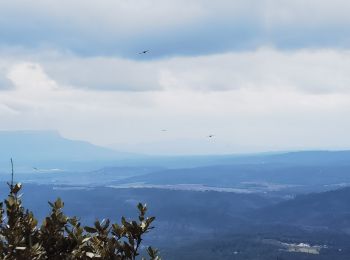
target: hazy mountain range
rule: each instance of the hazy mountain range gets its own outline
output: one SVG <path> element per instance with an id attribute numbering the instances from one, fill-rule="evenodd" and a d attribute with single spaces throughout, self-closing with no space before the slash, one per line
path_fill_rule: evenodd
<path id="1" fill-rule="evenodd" d="M 190 156 L 148 156 L 137 154 L 129 153 L 99 146 L 83 141 L 66 139 L 57 132 L 53 131 L 0 131 L 0 164 L 7 163 L 12 156 L 19 166 L 27 163 L 32 164 L 36 162 L 45 164 L 50 163 L 96 162 L 100 161 L 109 162 L 118 162 L 126 160 L 133 160 L 134 164 L 153 164 L 161 165 L 173 168 L 194 167 L 210 165 L 237 164 L 265 164 L 274 163 L 310 164 L 345 163 L 350 161 L 350 151 L 338 151 L 334 152 L 324 151 L 314 151 L 296 152 L 266 153 L 242 155 L 204 155 L 198 156 L 194 155 Z M 131 164 L 129 162 L 123 164 Z"/>
<path id="2" fill-rule="evenodd" d="M 9 158 L 13 157 L 15 161 L 15 181 L 24 183 L 24 203 L 41 218 L 47 213 L 47 200 L 54 200 L 57 196 L 64 199 L 68 215 L 79 215 L 84 223 L 107 217 L 118 220 L 122 214 L 132 218 L 136 212 L 135 206 L 139 201 L 149 204 L 150 214 L 157 217 L 155 224 L 156 229 L 150 234 L 145 242 L 160 247 L 164 259 L 215 259 L 219 254 L 221 259 L 299 259 L 347 259 L 350 254 L 350 187 L 350 151 L 310 151 L 252 154 L 246 155 L 164 156 L 151 156 L 123 153 L 84 142 L 65 139 L 55 132 L 40 132 L 32 131 L 4 132 L 0 133 L 0 192 L 3 197 L 6 193 L 5 184 L 10 178 Z M 304 252 L 291 252 L 296 248 Z"/>
<path id="3" fill-rule="evenodd" d="M 132 157 L 136 155 L 116 151 L 108 148 L 100 147 L 84 141 L 70 140 L 62 137 L 58 132 L 52 131 L 0 131 L 0 165 L 1 163 L 0 169 L 4 169 L 4 165 L 8 167 L 10 158 L 13 158 L 18 168 L 45 167 L 58 168 L 70 166 L 80 163 L 80 168 L 85 165 L 83 163 L 90 165 L 95 162 L 104 162 L 103 166 L 110 161 L 117 161 Z"/>

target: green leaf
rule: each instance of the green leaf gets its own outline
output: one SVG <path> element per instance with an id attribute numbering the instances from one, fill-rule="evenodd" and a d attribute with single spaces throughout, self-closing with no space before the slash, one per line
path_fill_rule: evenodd
<path id="1" fill-rule="evenodd" d="M 97 231 L 97 229 L 91 227 L 85 226 L 84 229 L 86 232 L 91 233 L 96 233 Z"/>

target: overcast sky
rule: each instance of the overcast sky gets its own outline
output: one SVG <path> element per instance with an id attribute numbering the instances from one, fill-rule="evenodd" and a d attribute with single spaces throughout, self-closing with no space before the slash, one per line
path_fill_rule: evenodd
<path id="1" fill-rule="evenodd" d="M 125 151 L 165 154 L 213 153 L 241 153 L 265 151 L 319 149 L 350 149 L 350 15 L 350 1 L 346 0 L 167 0 L 13 0 L 0 2 L 0 130 L 56 130 L 66 138 L 83 140 Z M 138 54 L 144 50 L 150 50 L 145 54 Z M 214 138 L 207 137 L 214 133 Z"/>

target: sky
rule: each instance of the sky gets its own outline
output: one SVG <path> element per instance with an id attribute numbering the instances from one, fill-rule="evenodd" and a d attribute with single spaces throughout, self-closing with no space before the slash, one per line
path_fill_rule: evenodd
<path id="1" fill-rule="evenodd" d="M 0 130 L 56 130 L 65 138 L 83 140 L 122 151 L 155 154 L 205 154 L 322 149 L 350 149 L 350 30 L 349 1 L 345 0 L 185 0 L 10 0 L 0 0 Z M 145 54 L 138 54 L 145 50 L 150 50 Z"/>

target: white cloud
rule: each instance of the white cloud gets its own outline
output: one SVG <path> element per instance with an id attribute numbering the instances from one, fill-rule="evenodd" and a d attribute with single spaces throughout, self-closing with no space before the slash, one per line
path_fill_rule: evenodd
<path id="1" fill-rule="evenodd" d="M 143 76 L 144 81 L 155 82 L 159 91 L 120 91 L 110 90 L 100 91 L 95 85 L 86 90 L 84 86 L 74 87 L 74 79 L 64 73 L 66 85 L 60 82 L 60 77 L 55 78 L 55 68 L 65 65 L 78 75 L 80 66 L 92 66 L 94 73 L 108 77 L 108 73 L 103 75 L 104 66 L 111 66 L 115 63 L 122 68 L 124 60 L 93 58 L 87 60 L 63 55 L 51 60 L 50 56 L 26 55 L 21 62 L 19 55 L 15 60 L 9 60 L 8 75 L 15 86 L 12 90 L 0 91 L 0 129 L 57 129 L 66 137 L 86 140 L 103 145 L 124 143 L 115 148 L 133 151 L 179 153 L 193 152 L 198 153 L 239 152 L 301 148 L 345 148 L 350 146 L 346 136 L 350 129 L 350 123 L 346 118 L 350 111 L 350 93 L 348 89 L 348 76 L 346 72 L 349 65 L 349 53 L 345 51 L 314 51 L 284 52 L 262 49 L 256 52 L 232 53 L 191 58 L 174 58 L 160 61 L 142 62 L 132 62 L 131 71 L 139 71 Z M 125 69 L 121 81 L 126 82 L 136 76 Z M 142 70 L 146 67 L 152 75 L 150 80 Z M 216 134 L 215 140 L 211 141 L 207 139 L 207 134 Z M 111 79 L 119 86 L 119 77 L 111 75 Z M 85 83 L 94 79 L 94 74 L 88 74 Z M 165 128 L 169 130 L 165 133 L 160 130 Z"/>

